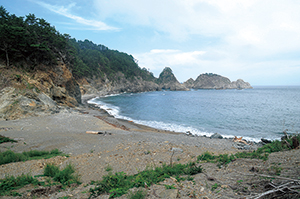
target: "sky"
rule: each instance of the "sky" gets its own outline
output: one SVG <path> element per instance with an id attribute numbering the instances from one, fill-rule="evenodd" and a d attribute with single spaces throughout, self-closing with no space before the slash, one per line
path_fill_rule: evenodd
<path id="1" fill-rule="evenodd" d="M 95 43 L 104 45 L 109 48 L 130 54 L 137 60 L 140 67 L 147 69 L 157 77 L 165 67 L 170 67 L 179 81 L 183 82 L 191 78 L 196 79 L 201 73 L 215 73 L 227 77 L 233 81 L 241 78 L 253 85 L 300 85 L 300 0 L 294 0 L 149 0 L 17 0 L 0 0 L 0 5 L 4 6 L 9 13 L 19 16 L 24 16 L 30 13 L 35 14 L 36 17 L 45 19 L 61 33 L 66 33 L 78 40 L 83 40 L 87 39 Z"/>

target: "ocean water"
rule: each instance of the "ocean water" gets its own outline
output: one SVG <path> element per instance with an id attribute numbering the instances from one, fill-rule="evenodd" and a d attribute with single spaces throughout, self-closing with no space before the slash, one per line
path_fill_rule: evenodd
<path id="1" fill-rule="evenodd" d="M 266 87 L 254 87 L 254 89 L 236 90 L 203 90 L 181 91 L 161 91 L 141 93 L 128 93 L 91 99 L 88 103 L 93 103 L 106 110 L 117 118 L 127 119 L 135 122 L 160 129 L 181 132 L 185 132 L 189 131 L 194 134 L 211 136 L 214 133 L 218 133 L 226 137 L 241 136 L 249 140 L 258 141 L 262 138 L 271 139 L 278 139 L 283 136 L 282 131 L 287 128 L 289 133 L 293 133 L 300 132 L 300 86 L 281 86 L 273 87 L 270 86 Z"/>

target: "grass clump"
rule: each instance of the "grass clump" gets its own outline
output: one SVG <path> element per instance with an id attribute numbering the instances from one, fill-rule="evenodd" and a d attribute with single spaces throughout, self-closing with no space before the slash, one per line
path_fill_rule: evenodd
<path id="1" fill-rule="evenodd" d="M 144 189 L 142 189 L 140 188 L 133 192 L 134 191 L 129 191 L 127 198 L 130 199 L 144 199 L 146 197 L 147 193 L 148 192 Z"/>
<path id="2" fill-rule="evenodd" d="M 45 159 L 60 155 L 64 155 L 57 149 L 55 149 L 51 151 L 42 151 L 34 150 L 26 152 L 20 153 L 16 153 L 10 150 L 8 150 L 4 152 L 0 152 L 0 165 L 9 163 L 14 162 L 25 161 L 35 159 L 41 159 L 45 158 Z"/>
<path id="3" fill-rule="evenodd" d="M 13 191 L 23 187 L 28 184 L 39 185 L 43 184 L 43 183 L 38 181 L 37 179 L 33 177 L 28 174 L 26 175 L 22 174 L 22 175 L 17 177 L 11 176 L 7 176 L 3 179 L 0 180 L 0 196 L 6 195 L 10 195 L 14 196 L 21 195 Z"/>
<path id="4" fill-rule="evenodd" d="M 137 174 L 130 176 L 123 172 L 119 172 L 114 174 L 110 173 L 103 177 L 102 181 L 96 182 L 97 186 L 93 189 L 90 188 L 91 196 L 96 196 L 105 193 L 110 193 L 110 197 L 118 197 L 122 195 L 127 193 L 128 190 L 134 187 L 144 187 L 145 185 L 150 186 L 157 183 L 162 181 L 169 177 L 174 176 L 178 178 L 181 175 L 192 175 L 203 172 L 201 166 L 202 165 L 198 166 L 194 163 L 183 164 L 176 164 L 172 166 L 166 165 L 162 165 L 162 167 L 156 167 L 155 169 L 151 168 L 147 168 L 147 169 Z"/>
<path id="5" fill-rule="evenodd" d="M 198 162 L 201 161 L 205 161 L 209 162 L 218 163 L 217 165 L 220 167 L 229 163 L 239 158 L 261 159 L 265 161 L 267 160 L 270 153 L 293 149 L 293 140 L 297 139 L 300 143 L 300 135 L 296 135 L 288 139 L 281 141 L 277 140 L 273 141 L 270 143 L 263 146 L 252 152 L 239 152 L 235 154 L 227 155 L 229 154 L 214 155 L 208 152 L 206 152 L 203 154 L 198 156 L 197 158 Z"/>
<path id="6" fill-rule="evenodd" d="M 59 167 L 52 164 L 47 164 L 44 170 L 44 175 L 53 178 L 53 180 L 59 182 L 64 185 L 69 185 L 75 183 L 80 184 L 78 175 L 75 175 L 75 169 L 73 165 L 72 164 L 68 164 L 63 170 L 60 170 Z"/>
<path id="7" fill-rule="evenodd" d="M 7 142 L 12 142 L 10 143 L 16 142 L 17 142 L 17 141 L 4 136 L 0 135 L 0 144 Z"/>

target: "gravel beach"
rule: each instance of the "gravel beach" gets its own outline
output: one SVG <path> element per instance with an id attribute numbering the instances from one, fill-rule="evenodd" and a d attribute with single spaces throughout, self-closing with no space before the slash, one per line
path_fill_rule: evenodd
<path id="1" fill-rule="evenodd" d="M 9 149 L 18 152 L 33 150 L 51 150 L 57 148 L 70 157 L 59 156 L 54 158 L 13 163 L 0 166 L 0 178 L 4 178 L 7 174 L 16 176 L 28 173 L 35 175 L 41 175 L 46 164 L 53 163 L 62 167 L 70 163 L 74 164 L 83 184 L 75 189 L 62 192 L 40 195 L 39 198 L 57 198 L 67 196 L 71 198 L 88 198 L 87 187 L 82 186 L 93 181 L 101 180 L 102 176 L 107 174 L 106 167 L 111 166 L 113 172 L 123 171 L 128 174 L 134 174 L 150 166 L 159 166 L 164 163 L 169 164 L 172 156 L 172 163 L 186 163 L 196 160 L 197 156 L 207 151 L 215 154 L 234 153 L 239 151 L 234 145 L 235 143 L 230 139 L 212 139 L 204 137 L 193 137 L 183 133 L 169 132 L 135 124 L 129 121 L 119 120 L 108 115 L 105 111 L 89 106 L 83 106 L 78 108 L 66 110 L 60 113 L 41 117 L 33 117 L 24 119 L 7 121 L 0 121 L 1 135 L 16 139 L 18 143 L 4 143 L 0 145 L 0 150 L 4 151 Z M 238 173 L 249 173 L 250 167 L 257 167 L 261 164 L 267 165 L 272 163 L 272 153 L 269 160 L 265 162 L 261 160 L 238 160 L 232 163 L 226 168 L 218 168 L 216 164 L 208 163 L 203 164 L 206 173 L 197 174 L 193 185 L 185 184 L 178 186 L 176 197 L 190 198 L 191 191 L 196 198 L 241 198 L 231 187 L 241 178 L 249 178 Z M 165 191 L 164 186 L 154 185 L 149 188 L 147 198 L 154 198 Z M 294 172 L 299 173 L 299 150 L 294 150 L 287 155 L 295 166 Z M 212 192 L 210 187 L 217 183 L 225 187 L 216 192 Z M 87 134 L 86 131 L 96 131 L 102 134 Z M 209 175 L 214 177 L 216 181 L 207 180 Z M 282 160 L 282 168 L 286 164 L 290 166 L 286 161 Z M 162 183 L 177 184 L 168 180 Z M 29 194 L 28 198 L 34 197 Z"/>

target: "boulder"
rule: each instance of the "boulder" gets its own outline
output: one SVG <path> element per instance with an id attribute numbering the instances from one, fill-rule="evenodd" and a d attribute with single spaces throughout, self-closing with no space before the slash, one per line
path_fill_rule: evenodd
<path id="1" fill-rule="evenodd" d="M 223 136 L 217 133 L 215 133 L 209 137 L 212 139 L 223 139 Z"/>

